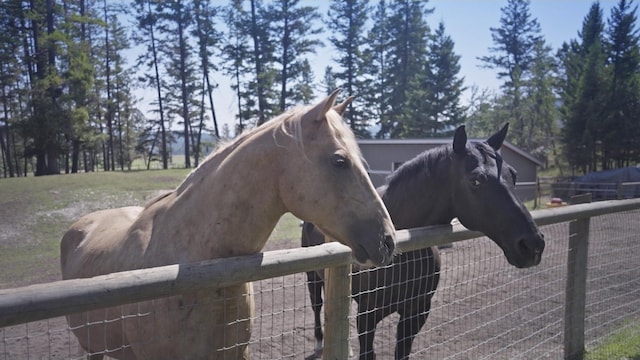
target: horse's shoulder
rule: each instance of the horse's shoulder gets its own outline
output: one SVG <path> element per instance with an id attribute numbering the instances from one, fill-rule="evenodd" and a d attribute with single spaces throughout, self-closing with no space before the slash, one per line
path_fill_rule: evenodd
<path id="1" fill-rule="evenodd" d="M 70 226 L 63 236 L 61 244 L 61 250 L 78 247 L 86 239 L 91 238 L 93 243 L 98 243 L 105 239 L 110 239 L 117 235 L 122 234 L 137 218 L 144 208 L 136 206 L 130 206 L 96 211 L 83 216 Z"/>
<path id="2" fill-rule="evenodd" d="M 60 245 L 62 274 L 64 279 L 93 276 L 119 270 L 112 268 L 112 261 L 108 259 L 108 254 L 112 254 L 122 248 L 129 228 L 144 208 L 135 206 L 95 211 L 83 216 L 70 226 L 63 236 Z"/>

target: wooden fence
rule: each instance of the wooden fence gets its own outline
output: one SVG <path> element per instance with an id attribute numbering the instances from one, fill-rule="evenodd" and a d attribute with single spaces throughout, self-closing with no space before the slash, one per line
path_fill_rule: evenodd
<path id="1" fill-rule="evenodd" d="M 172 265 L 110 274 L 87 279 L 67 280 L 18 288 L 0 290 L 0 328 L 84 311 L 174 295 L 196 290 L 222 287 L 241 282 L 253 281 L 329 267 L 327 283 L 326 318 L 325 359 L 347 359 L 348 355 L 349 311 L 350 298 L 349 273 L 351 257 L 349 248 L 334 242 L 314 247 L 272 251 L 248 256 L 213 260 L 192 264 Z M 584 353 L 584 305 L 589 235 L 589 219 L 594 216 L 640 209 L 640 199 L 616 200 L 539 210 L 532 213 L 539 226 L 574 221 L 570 228 L 570 245 L 565 303 L 565 359 L 581 359 Z M 397 237 L 399 250 L 406 251 L 470 239 L 482 235 L 477 232 L 470 231 L 459 225 L 447 225 L 399 231 Z"/>

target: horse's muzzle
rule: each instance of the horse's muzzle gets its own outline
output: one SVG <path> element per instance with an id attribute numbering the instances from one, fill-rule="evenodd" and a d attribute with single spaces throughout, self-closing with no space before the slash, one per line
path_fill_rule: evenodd
<path id="1" fill-rule="evenodd" d="M 514 264 L 517 267 L 522 268 L 526 268 L 538 265 L 541 261 L 542 256 L 545 246 L 544 235 L 538 231 L 536 234 L 522 238 L 517 241 L 517 251 L 520 259 L 521 260 Z"/>
<path id="2" fill-rule="evenodd" d="M 363 245 L 358 245 L 357 249 L 352 250 L 352 254 L 357 263 L 365 267 L 384 266 L 390 264 L 395 253 L 395 237 L 392 235 L 383 235 L 380 239 L 379 245 L 377 249 L 370 251 Z"/>
<path id="3" fill-rule="evenodd" d="M 381 241 L 379 250 L 382 257 L 382 263 L 379 265 L 386 265 L 390 264 L 393 258 L 395 251 L 395 238 L 391 235 L 385 235 L 382 241 Z"/>

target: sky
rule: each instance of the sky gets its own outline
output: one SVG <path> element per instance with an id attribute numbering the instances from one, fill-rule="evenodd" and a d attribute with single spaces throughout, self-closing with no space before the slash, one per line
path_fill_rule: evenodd
<path id="1" fill-rule="evenodd" d="M 454 50 L 460 57 L 461 70 L 459 76 L 464 77 L 466 88 L 476 86 L 480 89 L 498 90 L 501 83 L 496 77 L 496 70 L 480 68 L 481 62 L 476 58 L 490 54 L 488 49 L 493 46 L 490 28 L 500 27 L 501 8 L 507 5 L 507 0 L 430 0 L 427 6 L 435 10 L 426 20 L 433 31 L 441 20 L 445 26 L 445 31 L 455 43 Z M 530 0 L 530 15 L 537 19 L 547 44 L 552 47 L 554 52 L 565 42 L 577 38 L 584 19 L 594 1 L 584 0 Z M 234 128 L 237 103 L 230 87 L 230 81 L 218 74 L 215 79 L 220 84 L 213 92 L 217 118 L 220 127 L 226 122 L 230 129 Z M 332 48 L 327 39 L 324 48 L 320 48 L 317 54 L 311 54 L 309 58 L 317 83 L 322 79 L 326 66 L 331 64 Z M 310 4 L 318 7 L 324 17 L 327 13 L 329 0 L 302 0 L 301 4 Z M 600 0 L 605 20 L 609 17 L 611 9 L 618 0 Z M 153 91 L 146 91 L 140 95 L 144 98 L 142 106 L 143 110 L 153 98 Z M 462 99 L 463 103 L 468 102 L 471 91 L 467 90 Z M 317 92 L 321 93 L 319 84 Z"/>

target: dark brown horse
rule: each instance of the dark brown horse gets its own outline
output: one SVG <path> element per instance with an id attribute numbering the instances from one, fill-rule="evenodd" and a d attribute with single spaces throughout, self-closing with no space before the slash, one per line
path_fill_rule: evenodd
<path id="1" fill-rule="evenodd" d="M 498 151 L 502 145 L 508 129 L 508 124 L 484 142 L 468 142 L 464 125 L 456 130 L 452 144 L 426 151 L 404 164 L 388 178 L 387 185 L 378 189 L 397 229 L 403 229 L 449 223 L 456 217 L 467 228 L 482 232 L 494 241 L 503 251 L 508 262 L 519 269 L 538 265 L 545 245 L 542 234 L 538 229 L 529 213 L 514 193 L 517 172 L 504 161 Z M 359 337 L 360 359 L 374 359 L 373 344 L 376 325 L 385 317 L 397 311 L 400 316 L 397 330 L 396 359 L 405 359 L 410 354 L 413 340 L 425 323 L 429 313 L 431 302 L 439 281 L 440 261 L 438 250 L 434 247 L 403 253 L 396 257 L 391 265 L 367 271 L 355 271 L 352 280 L 352 295 L 358 306 L 357 326 Z M 307 276 L 312 306 L 315 316 L 316 352 L 321 351 L 323 334 L 320 319 L 323 280 L 320 272 L 308 272 Z M 324 242 L 324 236 L 310 223 L 303 223 L 302 246 L 316 245 Z"/>

